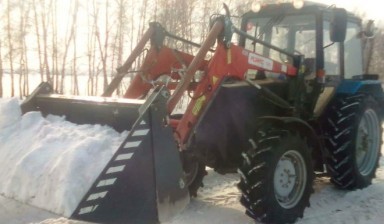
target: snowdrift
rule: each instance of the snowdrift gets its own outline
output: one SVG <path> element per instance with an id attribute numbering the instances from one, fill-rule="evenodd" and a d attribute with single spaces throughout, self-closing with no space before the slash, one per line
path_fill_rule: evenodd
<path id="1" fill-rule="evenodd" d="M 0 163 L 2 167 L 0 171 L 0 194 L 19 201 L 69 217 L 76 208 L 80 201 L 112 156 L 126 136 L 125 132 L 119 133 L 109 127 L 97 125 L 78 125 L 65 121 L 63 117 L 53 116 L 43 117 L 40 112 L 29 112 L 22 116 L 17 98 L 11 99 L 0 99 Z"/>

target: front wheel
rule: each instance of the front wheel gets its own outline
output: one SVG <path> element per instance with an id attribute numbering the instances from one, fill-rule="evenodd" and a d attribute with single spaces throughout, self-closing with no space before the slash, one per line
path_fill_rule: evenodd
<path id="1" fill-rule="evenodd" d="M 201 163 L 193 154 L 193 153 L 186 152 L 182 152 L 182 158 L 183 168 L 186 184 L 188 186 L 190 195 L 192 197 L 197 197 L 197 192 L 199 188 L 204 186 L 203 183 L 203 179 L 207 174 L 207 172 L 205 168 L 205 164 Z"/>
<path id="2" fill-rule="evenodd" d="M 256 135 L 250 141 L 250 149 L 243 154 L 244 162 L 238 171 L 241 177 L 241 180 L 238 186 L 242 193 L 241 202 L 246 208 L 246 214 L 252 218 L 262 222 L 271 223 L 293 223 L 298 218 L 303 216 L 304 209 L 309 205 L 309 199 L 310 195 L 313 191 L 312 183 L 314 178 L 311 154 L 311 150 L 306 141 L 298 132 L 270 127 L 260 129 Z"/>

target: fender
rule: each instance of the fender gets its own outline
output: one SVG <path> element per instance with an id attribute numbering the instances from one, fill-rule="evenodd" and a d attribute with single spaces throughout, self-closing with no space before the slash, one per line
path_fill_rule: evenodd
<path id="1" fill-rule="evenodd" d="M 338 87 L 336 91 L 337 94 L 350 94 L 352 95 L 358 93 L 363 93 L 369 95 L 370 95 L 375 98 L 380 106 L 381 114 L 382 117 L 384 117 L 384 105 L 384 94 L 381 81 L 377 80 L 343 80 L 339 86 Z"/>
<path id="2" fill-rule="evenodd" d="M 363 92 L 368 93 L 376 97 L 378 97 L 382 98 L 383 92 L 381 85 L 382 83 L 378 80 L 343 80 L 337 88 L 336 93 L 341 94 L 355 94 L 358 92 Z"/>
<path id="3" fill-rule="evenodd" d="M 286 117 L 268 116 L 264 116 L 266 117 L 261 117 L 257 119 L 256 128 L 262 125 L 270 124 L 276 127 L 283 127 L 290 130 L 297 130 L 307 138 L 308 142 L 314 149 L 312 154 L 316 156 L 314 159 L 318 162 L 321 158 L 321 164 L 323 164 L 325 160 L 324 159 L 327 154 L 315 130 L 308 123 L 303 120 L 299 118 L 293 117 Z"/>

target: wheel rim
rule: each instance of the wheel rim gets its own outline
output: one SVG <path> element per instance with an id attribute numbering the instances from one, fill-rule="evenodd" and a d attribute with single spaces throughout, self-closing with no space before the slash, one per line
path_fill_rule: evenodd
<path id="1" fill-rule="evenodd" d="M 274 188 L 275 196 L 278 202 L 283 208 L 288 209 L 294 207 L 300 200 L 303 194 L 307 180 L 307 172 L 304 159 L 300 153 L 293 150 L 291 150 L 284 153 L 279 160 L 276 167 L 274 174 Z"/>
<path id="2" fill-rule="evenodd" d="M 369 175 L 376 166 L 377 157 L 380 146 L 380 138 L 381 140 L 380 131 L 380 123 L 377 115 L 375 111 L 371 109 L 369 109 L 364 112 L 359 124 L 356 142 L 356 161 L 359 172 L 364 176 Z"/>
<path id="3" fill-rule="evenodd" d="M 184 175 L 186 183 L 187 186 L 191 185 L 194 180 L 196 177 L 198 173 L 199 168 L 199 164 L 196 160 L 196 162 L 192 162 L 190 161 L 185 164 L 184 165 Z"/>

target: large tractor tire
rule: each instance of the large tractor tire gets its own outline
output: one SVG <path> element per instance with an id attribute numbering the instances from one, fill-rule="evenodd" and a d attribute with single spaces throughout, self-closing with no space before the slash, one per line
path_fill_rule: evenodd
<path id="1" fill-rule="evenodd" d="M 331 177 L 331 182 L 337 186 L 344 189 L 358 189 L 363 188 L 371 184 L 372 179 L 375 177 L 375 173 L 377 168 L 380 155 L 381 141 L 382 135 L 381 120 L 377 102 L 370 96 L 361 94 L 350 96 L 337 96 L 327 111 L 324 123 L 325 141 L 325 146 L 328 151 L 327 166 L 328 171 Z"/>
<path id="2" fill-rule="evenodd" d="M 240 201 L 242 205 L 246 207 L 246 214 L 257 221 L 267 223 L 293 223 L 298 218 L 303 216 L 304 209 L 309 206 L 309 201 L 310 195 L 313 191 L 313 181 L 314 177 L 311 153 L 311 149 L 304 138 L 297 131 L 285 130 L 281 128 L 268 127 L 260 129 L 253 138 L 249 140 L 251 146 L 249 150 L 243 153 L 244 160 L 243 164 L 238 171 L 241 177 L 241 180 L 238 186 L 242 193 Z"/>
<path id="3" fill-rule="evenodd" d="M 205 164 L 199 162 L 197 158 L 194 157 L 192 153 L 184 152 L 182 154 L 182 160 L 184 175 L 186 183 L 186 186 L 188 186 L 190 196 L 193 197 L 197 197 L 197 192 L 199 188 L 204 186 L 203 182 L 203 178 L 207 175 Z"/>
<path id="4" fill-rule="evenodd" d="M 200 162 L 196 157 L 193 152 L 187 151 L 182 151 L 181 154 L 181 158 L 182 162 L 185 181 L 186 186 L 188 186 L 190 196 L 193 197 L 197 197 L 197 193 L 199 188 L 204 186 L 203 181 L 203 179 L 207 174 L 206 168 L 204 163 Z M 183 114 L 173 114 L 169 116 L 172 119 L 178 119 L 180 120 L 183 116 Z"/>

